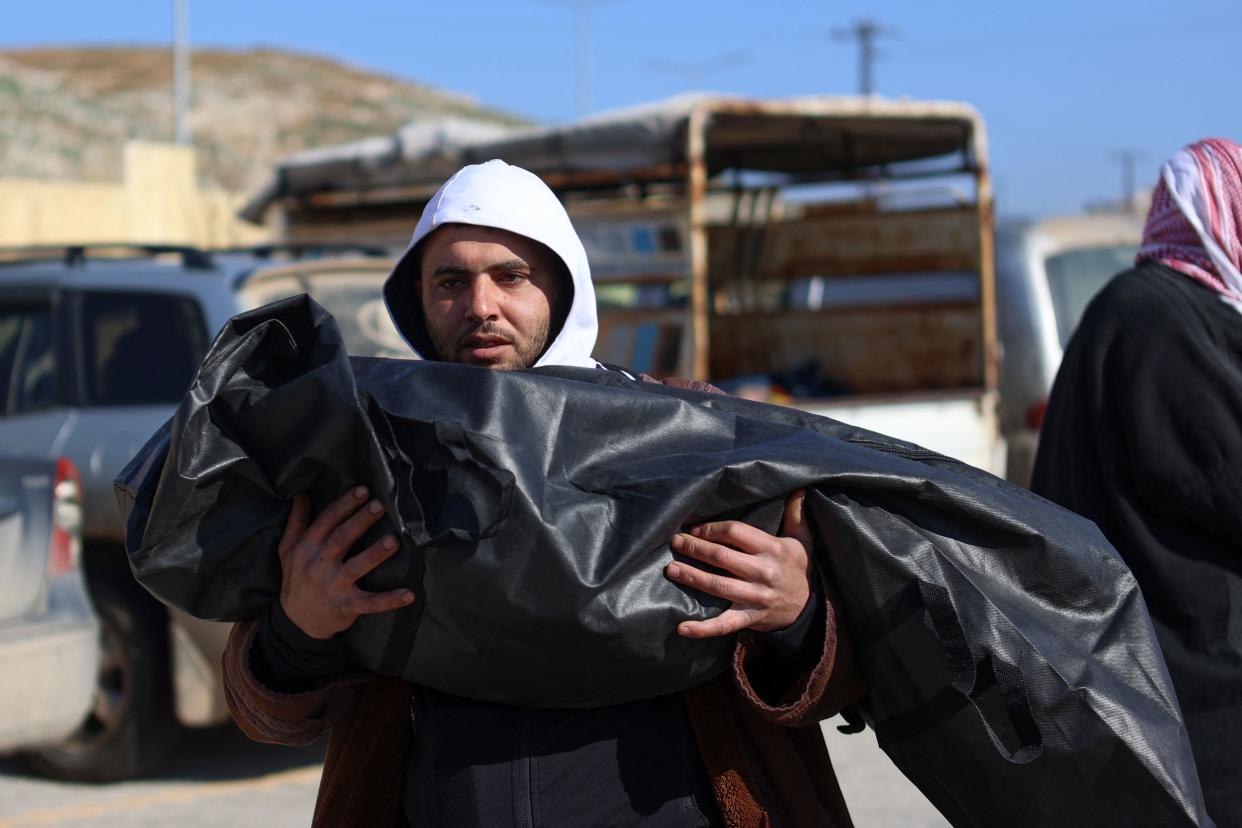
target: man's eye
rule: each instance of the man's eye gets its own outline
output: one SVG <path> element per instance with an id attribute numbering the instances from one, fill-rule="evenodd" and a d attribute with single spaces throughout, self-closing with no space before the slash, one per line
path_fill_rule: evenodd
<path id="1" fill-rule="evenodd" d="M 442 289 L 451 290 L 456 289 L 463 284 L 462 280 L 453 278 L 455 279 L 444 279 L 439 282 L 439 287 Z"/>
<path id="2" fill-rule="evenodd" d="M 508 272 L 501 274 L 498 278 L 499 282 L 512 284 L 520 281 L 525 278 L 525 274 L 518 272 Z"/>

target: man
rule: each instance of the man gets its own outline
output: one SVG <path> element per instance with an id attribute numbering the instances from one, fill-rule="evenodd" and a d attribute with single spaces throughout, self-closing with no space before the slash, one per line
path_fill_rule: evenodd
<path id="1" fill-rule="evenodd" d="M 1161 165 L 1135 266 L 1119 274 L 1092 300 L 1067 347 L 1051 395 L 1031 482 L 1033 491 L 1094 521 L 1131 568 L 1147 602 L 1184 717 L 1209 814 L 1221 825 L 1242 825 L 1242 772 L 1237 759 L 1242 739 L 1242 452 L 1242 164 L 1242 145 L 1227 139 L 1205 139 L 1182 149 Z"/>
<path id="2" fill-rule="evenodd" d="M 729 600 L 732 606 L 711 620 L 682 622 L 676 631 L 686 637 L 710 637 L 740 632 L 731 681 L 725 676 L 691 691 L 627 704 L 581 710 L 537 709 L 478 702 L 392 679 L 362 676 L 346 654 L 340 635 L 363 614 L 389 611 L 419 599 L 408 590 L 368 594 L 356 582 L 398 550 L 396 538 L 386 537 L 346 561 L 345 554 L 382 516 L 382 506 L 357 487 L 313 517 L 303 497 L 295 501 L 279 548 L 283 574 L 281 598 L 261 620 L 236 626 L 225 659 L 226 689 L 234 716 L 247 733 L 260 740 L 300 745 L 333 731 L 314 821 L 323 825 L 846 825 L 849 821 L 816 723 L 859 694 L 821 577 L 813 568 L 800 494 L 789 499 L 781 538 L 735 521 L 707 524 L 671 539 L 672 549 L 711 568 L 672 562 L 665 573 L 677 583 Z M 597 330 L 594 295 L 585 253 L 559 200 L 535 175 L 497 160 L 459 170 L 429 202 L 384 292 L 397 328 L 420 356 L 506 371 L 551 364 L 602 368 L 590 357 Z"/>

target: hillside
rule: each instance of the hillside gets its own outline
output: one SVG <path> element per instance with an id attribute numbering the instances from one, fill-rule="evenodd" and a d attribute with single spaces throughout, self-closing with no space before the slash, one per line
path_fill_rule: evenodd
<path id="1" fill-rule="evenodd" d="M 249 50 L 204 49 L 193 52 L 190 126 L 198 152 L 200 183 L 233 191 L 253 191 L 265 181 L 275 160 L 292 152 L 391 133 L 410 121 L 450 116 L 517 124 L 521 119 L 483 106 L 472 99 L 316 56 L 265 48 Z M 73 48 L 0 50 L 0 177 L 76 180 L 113 180 L 119 175 L 122 144 L 128 139 L 169 140 L 172 133 L 172 58 L 168 48 Z"/>

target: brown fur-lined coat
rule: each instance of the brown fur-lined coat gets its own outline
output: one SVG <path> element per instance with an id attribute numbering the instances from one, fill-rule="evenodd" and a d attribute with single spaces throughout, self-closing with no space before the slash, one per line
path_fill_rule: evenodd
<path id="1" fill-rule="evenodd" d="M 683 693 L 687 711 L 724 820 L 732 828 L 793 825 L 845 828 L 851 824 L 818 724 L 861 695 L 861 685 L 853 668 L 847 639 L 839 633 L 834 602 L 825 599 L 826 622 L 821 659 L 811 671 L 800 678 L 781 700 L 764 700 L 755 689 L 763 656 L 745 634 L 738 639 L 731 673 Z M 400 798 L 409 736 L 408 715 L 412 685 L 402 680 L 384 677 L 354 678 L 304 693 L 286 694 L 270 689 L 257 680 L 249 665 L 257 627 L 252 621 L 235 625 L 224 658 L 225 691 L 231 713 L 244 732 L 256 741 L 301 746 L 330 731 L 330 739 L 312 825 L 317 826 L 396 826 L 401 812 Z"/>

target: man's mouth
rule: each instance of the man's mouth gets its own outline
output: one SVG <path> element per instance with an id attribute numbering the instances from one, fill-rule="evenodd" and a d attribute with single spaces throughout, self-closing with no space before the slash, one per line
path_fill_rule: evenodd
<path id="1" fill-rule="evenodd" d="M 476 359 L 485 360 L 494 359 L 502 355 L 506 348 L 511 347 L 512 343 L 507 337 L 482 334 L 469 336 L 462 340 L 461 347 Z"/>

